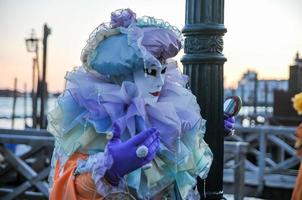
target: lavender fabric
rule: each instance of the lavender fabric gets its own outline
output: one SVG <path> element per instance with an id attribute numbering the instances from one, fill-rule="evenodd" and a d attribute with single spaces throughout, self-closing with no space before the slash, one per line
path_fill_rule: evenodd
<path id="1" fill-rule="evenodd" d="M 116 186 L 119 184 L 121 178 L 125 175 L 137 169 L 150 162 L 155 156 L 159 148 L 159 133 L 157 129 L 153 128 L 147 129 L 138 134 L 125 142 L 121 142 L 120 138 L 121 132 L 120 128 L 117 124 L 113 124 L 113 137 L 110 141 L 107 146 L 108 150 L 112 157 L 113 163 L 111 167 L 107 170 L 105 178 L 113 185 Z M 146 157 L 142 158 L 137 158 L 136 151 L 138 147 L 143 145 L 148 148 L 148 153 Z"/>
<path id="2" fill-rule="evenodd" d="M 87 73 L 82 68 L 66 75 L 68 81 L 67 90 L 84 112 L 80 114 L 83 121 L 88 121 L 95 129 L 97 133 L 104 133 L 110 131 L 114 121 L 121 127 L 121 131 L 127 133 L 122 136 L 122 140 L 132 137 L 136 134 L 138 123 L 138 116 L 147 127 L 156 127 L 161 134 L 161 142 L 169 149 L 176 152 L 176 146 L 177 138 L 187 131 L 191 129 L 198 123 L 200 123 L 199 107 L 196 103 L 196 98 L 186 93 L 190 92 L 184 88 L 182 90 L 177 84 L 185 84 L 187 80 L 186 76 L 182 75 L 176 70 L 168 66 L 167 68 L 165 85 L 162 89 L 158 102 L 146 105 L 143 99 L 138 96 L 138 92 L 134 83 L 126 81 L 120 86 L 109 82 L 103 76 Z M 176 98 L 182 96 L 182 101 L 175 101 Z M 69 117 L 70 124 L 74 123 Z M 191 110 L 198 111 L 193 113 Z"/>
<path id="3" fill-rule="evenodd" d="M 146 26 L 147 27 L 141 27 L 143 33 L 143 37 L 141 43 L 146 49 L 148 51 L 155 57 L 159 59 L 165 59 L 173 57 L 178 53 L 181 48 L 181 43 L 176 35 L 171 31 L 167 29 L 151 26 L 150 27 Z M 121 9 L 111 13 L 111 20 L 110 24 L 112 28 L 122 27 L 127 28 L 131 24 L 136 22 L 136 14 L 132 10 L 128 8 L 129 9 Z"/>
<path id="4" fill-rule="evenodd" d="M 131 9 L 127 8 L 129 9 L 121 9 L 111 13 L 111 20 L 110 24 L 112 28 L 123 27 L 128 27 L 131 23 L 136 22 L 136 13 L 134 13 Z"/>
<path id="5" fill-rule="evenodd" d="M 154 27 L 146 27 L 142 29 L 144 36 L 141 43 L 146 49 L 148 51 L 156 58 L 165 60 L 172 57 L 176 56 L 179 51 L 181 48 L 181 43 L 173 32 L 162 28 Z"/>

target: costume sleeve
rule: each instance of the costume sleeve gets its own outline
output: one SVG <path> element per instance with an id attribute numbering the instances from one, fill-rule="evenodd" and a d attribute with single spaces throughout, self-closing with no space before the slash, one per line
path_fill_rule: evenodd
<path id="1" fill-rule="evenodd" d="M 74 153 L 65 164 L 62 172 L 60 172 L 60 163 L 57 159 L 55 170 L 53 185 L 50 191 L 50 200 L 66 200 L 64 199 L 73 200 L 101 200 L 104 198 L 97 192 L 95 184 L 92 178 L 91 173 L 85 173 L 74 176 L 74 173 L 77 167 L 77 161 L 80 159 L 85 159 L 86 155 L 77 153 Z"/>
<path id="2" fill-rule="evenodd" d="M 126 183 L 122 178 L 121 180 L 117 186 L 113 186 L 106 181 L 104 177 L 107 170 L 110 169 L 113 163 L 113 160 L 111 156 L 105 148 L 105 152 L 101 152 L 91 155 L 90 155 L 85 159 L 78 160 L 77 167 L 75 173 L 80 175 L 87 174 L 91 174 L 92 180 L 94 181 L 95 187 L 97 192 L 104 197 L 105 197 L 113 193 L 118 193 L 127 191 L 126 190 Z"/>
<path id="3" fill-rule="evenodd" d="M 118 186 L 113 186 L 108 183 L 104 178 L 106 170 L 110 168 L 113 162 L 111 156 L 106 152 L 101 152 L 88 156 L 84 154 L 77 153 L 73 154 L 65 164 L 62 172 L 60 172 L 60 164 L 58 160 L 56 164 L 53 185 L 51 189 L 50 200 L 70 199 L 75 200 L 92 200 L 90 199 L 100 200 L 109 195 L 113 193 L 125 192 L 125 183 L 122 179 Z"/>
<path id="4" fill-rule="evenodd" d="M 50 194 L 50 200 L 58 200 L 63 199 L 72 200 L 101 199 L 111 193 L 125 190 L 115 187 L 105 182 L 103 177 L 107 169 L 111 167 L 109 160 L 110 156 L 104 157 L 105 152 L 101 152 L 90 155 L 81 154 L 76 152 L 80 147 L 85 147 L 98 137 L 93 127 L 83 125 L 83 117 L 88 111 L 80 106 L 80 105 L 74 98 L 74 96 L 70 95 L 71 90 L 65 90 L 65 93 L 58 99 L 57 106 L 52 111 L 48 113 L 49 124 L 48 127 L 49 132 L 53 134 L 56 140 L 56 144 L 54 154 L 59 154 L 53 158 L 54 173 L 50 175 L 52 184 Z M 104 147 L 106 142 L 98 144 Z M 66 155 L 73 155 L 69 157 Z M 104 148 L 100 148 L 99 151 Z M 63 163 L 67 159 L 67 161 Z"/>

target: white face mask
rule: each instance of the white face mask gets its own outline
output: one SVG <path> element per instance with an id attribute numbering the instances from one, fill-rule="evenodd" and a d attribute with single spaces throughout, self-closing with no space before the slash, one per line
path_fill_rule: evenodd
<path id="1" fill-rule="evenodd" d="M 137 86 L 138 90 L 140 94 L 144 99 L 146 104 L 150 104 L 156 102 L 157 102 L 158 98 L 159 98 L 162 87 L 164 84 L 166 65 L 161 68 L 160 68 L 152 66 L 144 70 L 144 69 L 137 71 L 133 74 L 134 76 L 134 82 Z"/>

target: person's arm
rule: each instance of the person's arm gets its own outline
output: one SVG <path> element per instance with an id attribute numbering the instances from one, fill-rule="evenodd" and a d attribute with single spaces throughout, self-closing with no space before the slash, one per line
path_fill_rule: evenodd
<path id="1" fill-rule="evenodd" d="M 159 147 L 159 132 L 153 128 L 147 129 L 135 136 L 125 142 L 121 142 L 120 137 L 120 129 L 117 125 L 113 125 L 113 138 L 108 143 L 105 152 L 100 152 L 92 155 L 86 156 L 83 154 L 76 153 L 71 156 L 64 166 L 63 172 L 60 174 L 59 169 L 60 163 L 56 162 L 56 167 L 53 186 L 51 189 L 50 200 L 61 199 L 73 199 L 77 200 L 100 199 L 114 193 L 126 193 L 126 187 L 124 179 L 123 181 L 123 176 L 137 169 L 150 162 L 154 158 Z M 146 155 L 142 157 L 139 156 L 137 150 L 143 146 L 147 149 Z"/>
<path id="2" fill-rule="evenodd" d="M 58 160 L 56 164 L 54 178 L 52 187 L 50 191 L 50 200 L 72 199 L 75 200 L 91 200 L 89 199 L 101 200 L 103 199 L 101 195 L 97 192 L 95 184 L 92 178 L 91 173 L 87 173 L 79 174 L 75 176 L 74 172 L 75 172 L 77 168 L 77 164 L 78 160 L 86 159 L 87 155 L 82 154 L 78 153 L 74 153 L 65 164 L 63 170 L 60 175 L 60 163 Z"/>

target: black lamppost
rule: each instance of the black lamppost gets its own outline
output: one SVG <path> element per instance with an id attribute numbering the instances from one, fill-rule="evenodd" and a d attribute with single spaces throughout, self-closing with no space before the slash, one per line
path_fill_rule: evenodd
<path id="1" fill-rule="evenodd" d="M 214 155 L 213 162 L 207 179 L 203 180 L 199 179 L 197 184 L 200 195 L 203 199 L 223 199 L 223 161 L 224 145 L 223 122 L 223 65 L 226 59 L 222 53 L 223 47 L 223 36 L 226 31 L 224 24 L 224 0 L 186 0 L 185 26 L 182 31 L 185 37 L 184 50 L 185 54 L 182 59 L 184 67 L 184 72 L 190 76 L 190 85 L 192 92 L 196 95 L 198 103 L 201 107 L 201 115 L 207 120 L 205 140 L 209 145 Z"/>
<path id="2" fill-rule="evenodd" d="M 35 128 L 37 127 L 37 97 L 38 85 L 40 81 L 39 68 L 39 63 L 38 58 L 39 58 L 38 54 L 39 50 L 39 40 L 37 37 L 34 29 L 33 28 L 30 37 L 27 39 L 25 39 L 27 51 L 33 53 L 35 53 L 35 57 L 33 59 L 33 65 L 32 84 L 32 118 L 33 122 L 32 123 L 32 127 Z M 37 88 L 37 91 L 35 91 L 35 88 Z"/>
<path id="3" fill-rule="evenodd" d="M 46 78 L 46 72 L 47 44 L 47 39 L 51 32 L 51 29 L 45 24 L 44 23 L 43 30 L 43 52 L 42 79 L 40 79 L 39 65 L 38 58 L 38 47 L 39 39 L 35 36 L 35 32 L 33 30 L 30 38 L 25 40 L 27 49 L 30 52 L 36 52 L 36 58 L 34 58 L 33 73 L 33 126 L 35 129 L 38 123 L 41 129 L 42 128 L 46 128 L 46 118 L 45 114 L 47 97 L 48 96 Z M 37 95 L 36 96 L 34 95 L 35 79 L 35 69 L 37 69 L 38 81 L 37 91 Z M 38 122 L 37 120 L 37 99 L 40 98 L 40 117 Z"/>

